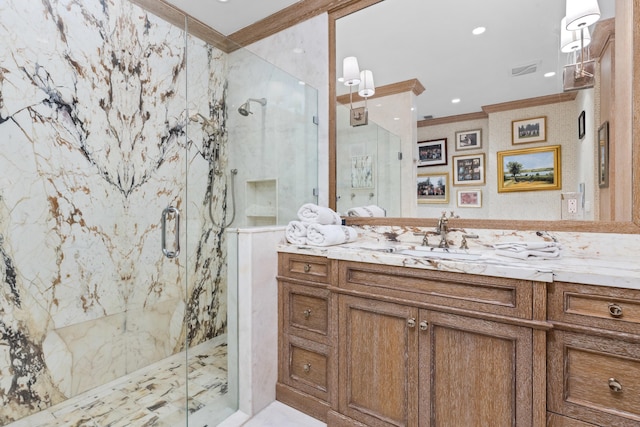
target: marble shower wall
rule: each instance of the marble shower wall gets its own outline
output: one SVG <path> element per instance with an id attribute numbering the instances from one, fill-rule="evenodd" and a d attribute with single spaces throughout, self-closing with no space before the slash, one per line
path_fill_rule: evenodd
<path id="1" fill-rule="evenodd" d="M 227 182 L 214 172 L 214 165 L 225 169 L 227 136 L 225 118 L 227 55 L 125 0 L 2 0 L 0 8 L 0 190 L 0 426 L 15 420 L 184 349 L 187 338 L 194 345 L 226 331 L 226 258 L 222 229 L 211 223 L 209 209 L 218 225 L 226 208 Z M 173 261 L 163 257 L 160 248 L 160 220 L 162 209 L 172 204 L 182 212 L 182 254 Z"/>

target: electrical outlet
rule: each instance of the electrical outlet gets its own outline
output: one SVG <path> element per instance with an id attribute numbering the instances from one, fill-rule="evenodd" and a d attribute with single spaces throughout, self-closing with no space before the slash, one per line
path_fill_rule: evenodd
<path id="1" fill-rule="evenodd" d="M 572 199 L 567 199 L 567 209 L 569 213 L 577 213 L 578 211 L 578 203 L 577 199 L 570 198 Z"/>

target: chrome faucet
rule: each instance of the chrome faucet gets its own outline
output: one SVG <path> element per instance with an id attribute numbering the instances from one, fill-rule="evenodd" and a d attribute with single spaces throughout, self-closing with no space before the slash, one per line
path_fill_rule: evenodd
<path id="1" fill-rule="evenodd" d="M 447 240 L 447 234 L 449 230 L 448 225 L 448 219 L 444 210 L 442 213 L 442 217 L 439 219 L 436 231 L 441 237 L 439 245 L 440 248 L 450 248 Z"/>

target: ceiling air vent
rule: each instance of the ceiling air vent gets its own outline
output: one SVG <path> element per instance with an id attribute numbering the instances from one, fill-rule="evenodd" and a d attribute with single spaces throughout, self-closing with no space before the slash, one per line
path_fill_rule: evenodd
<path id="1" fill-rule="evenodd" d="M 523 65 L 516 66 L 511 69 L 511 77 L 517 77 L 529 74 L 534 73 L 538 70 L 539 60 L 538 62 L 534 62 Z"/>

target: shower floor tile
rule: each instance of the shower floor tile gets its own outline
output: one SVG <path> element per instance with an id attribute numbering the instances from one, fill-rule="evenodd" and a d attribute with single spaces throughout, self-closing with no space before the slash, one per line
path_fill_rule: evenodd
<path id="1" fill-rule="evenodd" d="M 226 406 L 227 380 L 227 344 L 218 344 L 214 343 L 204 343 L 189 350 L 187 359 L 184 353 L 175 355 L 87 392 L 33 415 L 9 424 L 4 427 L 133 427 L 151 426 L 166 427 L 185 426 L 187 409 L 190 415 L 201 415 L 209 418 L 210 410 L 215 408 L 217 412 Z M 185 394 L 188 380 L 189 399 Z"/>

